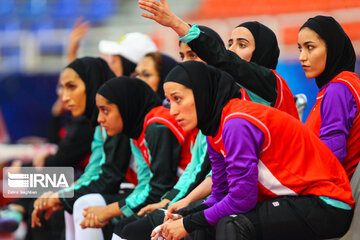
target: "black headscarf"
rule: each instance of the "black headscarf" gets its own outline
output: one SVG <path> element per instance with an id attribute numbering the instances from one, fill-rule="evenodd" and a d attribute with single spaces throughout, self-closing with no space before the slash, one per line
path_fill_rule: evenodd
<path id="1" fill-rule="evenodd" d="M 206 135 L 213 136 L 218 128 L 220 123 L 223 107 L 233 98 L 241 98 L 240 88 L 235 83 L 235 82 L 229 74 L 213 67 L 200 62 L 193 61 L 190 61 L 179 64 L 169 74 L 164 82 L 174 82 L 179 83 L 193 90 L 196 108 L 198 123 L 197 127 Z"/>
<path id="2" fill-rule="evenodd" d="M 176 65 L 177 63 L 174 59 L 169 56 L 164 54 L 159 54 L 161 55 L 161 59 L 160 76 L 160 80 L 158 86 L 158 88 L 156 92 L 161 99 L 165 99 L 163 87 L 164 82 L 167 75 Z"/>
<path id="3" fill-rule="evenodd" d="M 327 54 L 326 65 L 324 70 L 316 79 L 316 85 L 320 88 L 333 79 L 337 75 L 343 71 L 354 71 L 356 58 L 354 49 L 351 41 L 338 22 L 333 18 L 329 16 L 321 16 L 319 15 L 313 18 L 309 18 L 300 29 L 307 27 L 314 31 L 325 41 L 327 49 Z"/>
<path id="4" fill-rule="evenodd" d="M 255 40 L 255 49 L 253 53 L 250 61 L 258 64 L 267 68 L 276 69 L 280 52 L 276 36 L 272 30 L 264 25 L 256 21 L 250 22 L 245 22 L 237 26 L 236 28 L 240 27 L 244 27 L 248 29 L 252 34 Z"/>
<path id="5" fill-rule="evenodd" d="M 80 76 L 81 80 L 85 83 L 86 93 L 86 106 L 84 115 L 90 120 L 94 127 L 97 123 L 97 119 L 98 111 L 95 100 L 96 93 L 100 86 L 106 81 L 116 76 L 114 74 L 111 70 L 107 64 L 103 59 L 99 58 L 87 57 L 82 57 L 84 58 L 79 58 L 75 60 L 66 67 L 72 69 Z"/>
<path id="6" fill-rule="evenodd" d="M 225 45 L 222 39 L 218 33 L 212 29 L 208 27 L 203 25 L 199 25 L 198 27 L 200 30 L 200 31 L 204 33 L 208 36 L 214 39 L 215 39 L 224 46 L 225 46 Z M 182 42 L 180 40 L 179 42 L 179 47 Z"/>
<path id="7" fill-rule="evenodd" d="M 130 138 L 136 139 L 141 135 L 145 117 L 150 110 L 157 106 L 161 106 L 161 100 L 153 90 L 144 82 L 138 79 L 123 76 L 118 78 L 114 78 L 108 81 L 99 89 L 98 93 L 111 102 L 117 105 L 118 108 L 123 121 L 123 133 Z"/>
<path id="8" fill-rule="evenodd" d="M 134 71 L 136 67 L 136 64 L 124 57 L 120 55 L 118 55 L 120 58 L 122 63 L 123 73 L 122 75 L 125 76 L 130 76 Z"/>

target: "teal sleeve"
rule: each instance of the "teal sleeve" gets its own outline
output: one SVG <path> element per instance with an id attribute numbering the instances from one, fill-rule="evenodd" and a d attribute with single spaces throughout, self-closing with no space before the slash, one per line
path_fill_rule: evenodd
<path id="1" fill-rule="evenodd" d="M 190 162 L 174 187 L 174 189 L 178 190 L 178 194 L 173 198 L 170 204 L 174 203 L 175 202 L 184 197 L 192 183 L 194 183 L 198 175 L 202 169 L 202 165 L 205 160 L 206 155 L 207 151 L 207 146 L 206 137 L 199 131 L 195 142 L 194 145 L 191 150 L 192 155 L 191 162 Z"/>
<path id="2" fill-rule="evenodd" d="M 139 185 L 134 190 L 137 193 L 133 193 L 124 200 L 119 202 L 119 206 L 125 216 L 128 216 L 139 210 L 146 205 L 160 201 L 162 195 L 173 187 L 177 179 L 177 170 L 181 147 L 175 135 L 165 125 L 157 123 L 151 123 L 145 131 L 145 143 L 147 147 L 150 158 L 150 168 L 145 172 L 151 174 L 139 180 Z M 139 157 L 136 163 L 145 169 L 144 162 L 147 165 L 144 159 Z M 140 184 L 142 189 L 137 189 Z"/>
<path id="3" fill-rule="evenodd" d="M 101 132 L 101 130 L 100 126 L 97 126 L 95 130 L 94 135 L 93 141 L 91 145 L 92 152 L 87 166 L 84 173 L 81 176 L 71 187 L 63 189 L 59 191 L 59 195 L 63 203 L 66 204 L 66 193 L 77 189 L 84 185 L 88 184 L 90 182 L 96 177 L 99 175 L 99 171 L 101 171 L 101 165 L 105 160 L 105 154 L 103 150 L 103 148 L 104 142 L 107 137 L 105 131 Z"/>
<path id="4" fill-rule="evenodd" d="M 188 34 L 182 37 L 179 36 L 179 40 L 187 44 L 188 43 L 195 39 L 199 37 L 200 33 L 201 32 L 199 28 L 196 24 L 192 24 L 191 28 L 189 30 Z"/>

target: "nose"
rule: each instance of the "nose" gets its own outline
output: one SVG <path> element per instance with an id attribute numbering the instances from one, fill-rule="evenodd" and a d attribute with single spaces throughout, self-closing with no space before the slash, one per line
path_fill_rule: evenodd
<path id="1" fill-rule="evenodd" d="M 171 104 L 170 107 L 170 115 L 175 116 L 176 116 L 180 113 L 179 112 L 175 106 L 174 105 L 176 104 Z"/>
<path id="2" fill-rule="evenodd" d="M 301 51 L 299 57 L 299 61 L 301 62 L 306 60 L 307 59 L 307 55 L 306 55 L 305 51 Z"/>
<path id="3" fill-rule="evenodd" d="M 101 124 L 102 123 L 104 122 L 104 119 L 101 113 L 99 113 L 97 118 L 97 122 Z"/>
<path id="4" fill-rule="evenodd" d="M 69 91 L 64 91 L 66 90 L 62 91 L 62 95 L 61 93 L 62 98 L 61 96 L 63 102 L 66 103 L 70 100 L 70 98 L 68 92 Z"/>

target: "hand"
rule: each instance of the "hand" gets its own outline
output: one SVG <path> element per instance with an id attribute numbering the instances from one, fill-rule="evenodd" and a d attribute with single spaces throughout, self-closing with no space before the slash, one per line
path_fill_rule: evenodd
<path id="1" fill-rule="evenodd" d="M 39 155 L 34 158 L 32 163 L 34 167 L 38 168 L 40 169 L 44 167 L 45 163 L 47 157 L 51 155 L 51 153 L 44 153 L 40 155 Z"/>
<path id="2" fill-rule="evenodd" d="M 167 212 L 164 218 L 164 223 L 169 221 L 173 221 L 183 218 L 183 216 L 179 214 L 175 214 Z"/>
<path id="3" fill-rule="evenodd" d="M 190 203 L 190 202 L 186 197 L 168 206 L 168 210 L 167 208 L 168 213 L 173 213 L 173 212 L 185 207 L 187 207 Z"/>
<path id="4" fill-rule="evenodd" d="M 162 225 L 162 235 L 168 240 L 176 240 L 181 239 L 185 237 L 190 234 L 185 230 L 183 223 L 183 219 L 179 219 L 179 220 L 172 221 L 168 221 Z"/>
<path id="5" fill-rule="evenodd" d="M 66 110 L 65 104 L 63 102 L 60 95 L 62 95 L 58 93 L 59 95 L 59 96 L 52 106 L 51 112 L 54 117 L 57 117 L 62 115 Z"/>
<path id="6" fill-rule="evenodd" d="M 89 207 L 85 208 L 83 213 L 84 219 L 81 223 L 80 226 L 84 229 L 89 227 L 90 228 L 101 228 L 105 226 L 109 221 L 112 217 L 108 217 L 107 210 L 106 206 L 91 206 L 93 207 Z"/>
<path id="7" fill-rule="evenodd" d="M 88 22 L 84 22 L 82 17 L 81 17 L 77 19 L 74 25 L 71 33 L 69 37 L 68 50 L 68 61 L 71 62 L 76 59 L 80 41 L 87 33 L 90 27 L 90 23 Z"/>
<path id="8" fill-rule="evenodd" d="M 157 203 L 151 204 L 150 204 L 146 206 L 141 209 L 140 210 L 137 214 L 139 216 L 141 216 L 147 213 L 150 213 L 158 209 L 165 207 L 168 202 L 169 204 L 170 200 L 165 198 L 161 201 Z"/>
<path id="9" fill-rule="evenodd" d="M 45 218 L 45 220 L 48 220 L 53 213 L 54 212 L 63 209 L 63 207 L 59 199 L 58 193 L 54 193 L 50 191 L 46 192 L 41 196 L 34 202 L 34 209 L 32 213 L 32 227 L 38 226 L 41 227 L 41 224 L 40 217 L 43 212 L 46 211 Z"/>
<path id="10" fill-rule="evenodd" d="M 168 4 L 165 0 L 161 0 L 161 2 L 159 2 L 155 0 L 140 0 L 138 1 L 139 5 L 139 9 L 140 8 L 148 12 L 153 14 L 154 15 L 143 13 L 140 15 L 146 18 L 151 19 L 166 27 L 172 27 L 174 23 L 174 21 L 177 17 L 173 13 L 170 8 Z"/>

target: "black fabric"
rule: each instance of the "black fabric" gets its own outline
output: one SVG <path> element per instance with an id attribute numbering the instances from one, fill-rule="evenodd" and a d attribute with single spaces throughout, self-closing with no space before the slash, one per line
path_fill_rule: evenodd
<path id="1" fill-rule="evenodd" d="M 254 225 L 252 224 L 250 220 L 243 215 L 238 215 L 234 216 L 230 216 L 222 218 L 218 223 L 216 227 L 216 239 L 219 240 L 255 240 L 256 238 L 256 233 Z"/>
<path id="2" fill-rule="evenodd" d="M 204 211 L 199 211 L 195 213 L 185 216 L 183 220 L 183 224 L 186 231 L 189 233 L 193 232 L 195 230 L 203 228 L 207 228 L 211 227 L 211 226 L 206 219 L 204 215 Z"/>
<path id="3" fill-rule="evenodd" d="M 75 190 L 73 197 L 69 197 L 72 195 L 71 192 L 60 192 L 61 194 L 59 199 L 63 204 L 65 210 L 72 214 L 74 204 L 77 199 L 87 194 L 92 193 L 98 193 L 104 195 L 108 195 L 121 196 L 118 194 L 119 190 L 119 186 L 125 179 L 125 178 L 129 163 L 131 154 L 130 146 L 130 142 L 128 137 L 121 133 L 111 137 L 108 137 L 104 144 L 105 163 L 101 165 L 101 171 L 98 178 L 92 181 L 87 185 L 85 185 Z"/>
<path id="4" fill-rule="evenodd" d="M 352 219 L 353 210 L 345 210 L 333 207 L 327 204 L 318 197 L 311 195 L 305 196 L 286 196 L 268 200 L 258 203 L 254 210 L 244 214 L 254 225 L 257 235 L 257 240 L 285 240 L 289 239 L 298 240 L 303 240 L 328 239 L 340 237 L 345 234 L 349 227 Z"/>
<path id="5" fill-rule="evenodd" d="M 196 108 L 198 122 L 197 127 L 202 131 L 205 136 L 214 135 L 220 123 L 222 111 L 223 107 L 233 98 L 241 98 L 240 87 L 236 85 L 232 77 L 225 72 L 200 62 L 191 61 L 178 64 L 168 75 L 165 82 L 177 82 L 193 90 Z"/>
<path id="6" fill-rule="evenodd" d="M 161 54 L 161 61 L 160 76 L 160 80 L 158 86 L 158 88 L 156 92 L 161 99 L 165 99 L 163 87 L 164 82 L 167 75 L 176 65 L 177 63 L 174 59 L 169 56 L 165 54 Z"/>
<path id="7" fill-rule="evenodd" d="M 275 74 L 269 69 L 254 62 L 248 62 L 240 58 L 238 55 L 231 51 L 226 49 L 225 46 L 206 34 L 201 32 L 198 38 L 193 40 L 188 43 L 189 47 L 203 60 L 209 64 L 229 73 L 239 85 L 256 94 L 260 97 L 274 106 L 277 98 L 277 82 Z"/>
<path id="8" fill-rule="evenodd" d="M 200 31 L 206 34 L 210 37 L 216 40 L 225 47 L 225 45 L 222 39 L 218 33 L 212 29 L 206 26 L 201 25 L 197 26 L 199 27 Z"/>
<path id="9" fill-rule="evenodd" d="M 151 233 L 153 229 L 153 228 L 148 218 L 144 218 L 136 219 L 132 216 L 132 220 L 135 220 L 130 222 L 129 221 L 125 224 L 121 222 L 120 222 L 115 226 L 114 233 L 124 239 L 131 240 L 147 240 L 151 238 Z M 141 231 L 138 230 L 141 229 Z"/>
<path id="10" fill-rule="evenodd" d="M 303 25 L 300 30 L 306 27 L 314 31 L 325 41 L 327 49 L 326 64 L 324 71 L 316 78 L 316 85 L 320 88 L 333 79 L 337 75 L 343 71 L 354 71 L 356 58 L 354 49 L 351 41 L 338 22 L 333 18 L 329 16 L 323 16 L 319 15 L 313 18 L 309 18 Z"/>
<path id="11" fill-rule="evenodd" d="M 124 57 L 120 55 L 117 55 L 120 57 L 122 64 L 123 72 L 123 76 L 129 76 L 135 71 L 136 65 L 136 64 Z"/>
<path id="12" fill-rule="evenodd" d="M 45 166 L 70 166 L 74 167 L 82 160 L 91 152 L 91 144 L 93 139 L 94 129 L 89 123 L 89 121 L 83 116 L 75 118 L 70 118 L 69 122 L 65 125 L 66 133 L 64 138 L 59 141 L 58 145 L 58 149 L 55 154 L 47 157 L 45 161 Z"/>
<path id="13" fill-rule="evenodd" d="M 108 81 L 99 89 L 98 93 L 111 102 L 117 105 L 123 122 L 123 133 L 130 138 L 137 139 L 141 134 L 145 117 L 150 110 L 162 104 L 161 99 L 157 95 L 145 82 L 138 79 L 126 77 L 114 78 Z"/>
<path id="14" fill-rule="evenodd" d="M 202 204 L 198 204 L 200 205 L 196 205 L 185 207 L 174 212 L 175 213 L 179 214 L 184 217 L 200 211 L 202 211 L 210 207 L 206 206 L 208 205 Z"/>
<path id="15" fill-rule="evenodd" d="M 152 176 L 149 182 L 150 190 L 147 195 L 143 200 L 143 201 L 136 206 L 132 208 L 133 213 L 138 211 L 149 204 L 160 202 L 162 196 L 174 186 L 177 180 L 177 170 L 181 151 L 181 147 L 174 133 L 165 125 L 158 123 L 152 123 L 145 129 L 145 139 L 151 158 L 150 169 Z M 125 199 L 118 202 L 120 208 L 126 205 Z"/>
<path id="16" fill-rule="evenodd" d="M 85 84 L 86 92 L 86 106 L 84 115 L 90 120 L 93 126 L 97 125 L 97 120 L 98 110 L 95 102 L 95 98 L 97 91 L 101 85 L 109 79 L 115 77 L 114 73 L 110 69 L 106 62 L 100 58 L 86 57 L 78 58 L 71 63 L 65 68 L 70 68 L 74 70 Z"/>
<path id="17" fill-rule="evenodd" d="M 252 34 L 255 40 L 255 49 L 252 55 L 251 61 L 256 63 L 262 66 L 272 69 L 276 69 L 280 52 L 278 45 L 277 39 L 275 33 L 271 29 L 260 23 L 256 21 L 250 22 L 244 22 L 236 27 L 244 27 L 248 29 Z"/>

